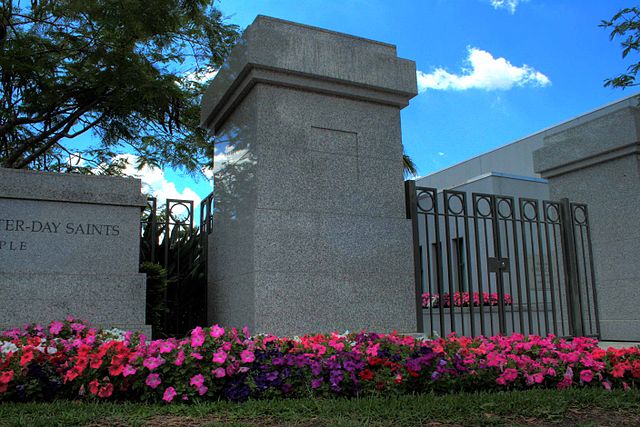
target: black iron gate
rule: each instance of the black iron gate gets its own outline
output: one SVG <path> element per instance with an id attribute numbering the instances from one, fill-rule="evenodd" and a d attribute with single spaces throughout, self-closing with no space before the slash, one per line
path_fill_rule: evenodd
<path id="1" fill-rule="evenodd" d="M 143 212 L 141 223 L 141 240 L 140 253 L 141 271 L 147 273 L 147 322 L 154 327 L 154 336 L 183 336 L 194 327 L 207 325 L 207 241 L 212 225 L 212 194 L 201 201 L 199 227 L 194 226 L 194 204 L 193 200 L 167 199 L 165 204 L 159 208 L 156 198 L 149 196 L 147 206 Z"/>
<path id="2" fill-rule="evenodd" d="M 587 206 L 564 199 L 558 202 L 480 193 L 468 194 L 464 192 L 415 186 L 415 181 L 406 181 L 407 215 L 413 222 L 418 331 L 444 336 L 452 332 L 468 336 L 518 333 L 567 337 L 576 336 L 599 336 L 599 323 L 594 269 Z"/>

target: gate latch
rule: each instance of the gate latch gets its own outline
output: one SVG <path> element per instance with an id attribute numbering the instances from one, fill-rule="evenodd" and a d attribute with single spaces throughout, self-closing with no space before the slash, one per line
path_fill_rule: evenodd
<path id="1" fill-rule="evenodd" d="M 488 266 L 489 272 L 495 273 L 504 272 L 509 272 L 510 267 L 509 258 L 488 257 Z"/>

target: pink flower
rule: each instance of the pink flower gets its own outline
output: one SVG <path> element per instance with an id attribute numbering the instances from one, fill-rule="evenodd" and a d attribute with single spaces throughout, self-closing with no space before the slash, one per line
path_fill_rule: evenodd
<path id="1" fill-rule="evenodd" d="M 177 394 L 175 389 L 173 387 L 169 387 L 164 391 L 163 400 L 167 402 L 171 402 L 176 395 Z"/>
<path id="2" fill-rule="evenodd" d="M 381 344 L 377 343 L 375 345 L 367 347 L 366 354 L 370 356 L 374 356 L 374 357 L 378 355 L 379 347 L 380 349 L 380 345 Z"/>
<path id="3" fill-rule="evenodd" d="M 132 365 L 127 364 L 124 368 L 122 372 L 122 375 L 125 377 L 135 374 L 137 372 L 136 369 L 131 366 Z"/>
<path id="4" fill-rule="evenodd" d="M 214 338 L 218 338 L 222 336 L 224 333 L 224 328 L 221 327 L 217 324 L 213 326 L 210 332 L 210 336 Z"/>
<path id="5" fill-rule="evenodd" d="M 54 335 L 58 335 L 61 331 L 64 325 L 62 322 L 58 321 L 54 321 L 50 324 L 49 331 L 50 333 Z"/>
<path id="6" fill-rule="evenodd" d="M 191 353 L 191 357 L 198 360 L 202 360 L 203 358 L 203 357 L 200 353 L 196 352 L 192 352 L 194 353 Z"/>
<path id="7" fill-rule="evenodd" d="M 183 364 L 184 360 L 184 354 L 183 350 L 179 350 L 178 354 L 175 361 L 174 360 L 174 365 L 179 366 L 180 366 Z"/>
<path id="8" fill-rule="evenodd" d="M 198 388 L 198 394 L 201 396 L 207 393 L 208 389 L 208 387 L 206 386 L 202 386 Z"/>
<path id="9" fill-rule="evenodd" d="M 254 361 L 255 359 L 254 353 L 252 351 L 248 350 L 244 350 L 241 354 L 241 359 L 243 363 L 250 363 Z"/>
<path id="10" fill-rule="evenodd" d="M 587 383 L 592 381 L 594 374 L 593 376 L 593 371 L 586 369 L 588 370 L 582 370 L 580 373 L 580 380 Z"/>
<path id="11" fill-rule="evenodd" d="M 155 370 L 158 367 L 165 363 L 164 359 L 160 357 L 150 357 L 146 359 L 145 359 L 143 363 L 143 365 L 151 371 Z"/>
<path id="12" fill-rule="evenodd" d="M 196 327 L 191 333 L 191 346 L 195 348 L 202 346 L 204 344 L 205 338 L 204 330 L 200 327 Z"/>
<path id="13" fill-rule="evenodd" d="M 512 368 L 508 368 L 503 372 L 502 377 L 508 382 L 513 382 L 518 376 L 518 371 Z"/>
<path id="14" fill-rule="evenodd" d="M 86 328 L 87 327 L 83 324 L 79 323 L 72 323 L 70 326 L 73 331 L 77 333 L 80 332 Z"/>
<path id="15" fill-rule="evenodd" d="M 161 380 L 159 374 L 153 373 L 148 375 L 146 379 L 145 384 L 153 389 L 155 389 L 161 384 Z"/>
<path id="16" fill-rule="evenodd" d="M 226 372 L 224 368 L 220 367 L 216 369 L 213 372 L 216 378 L 222 378 L 226 376 Z"/>
<path id="17" fill-rule="evenodd" d="M 213 362 L 221 364 L 224 363 L 227 357 L 227 353 L 223 350 L 222 349 L 215 353 L 212 360 Z"/>
<path id="18" fill-rule="evenodd" d="M 204 376 L 200 374 L 196 374 L 198 375 L 193 376 L 190 381 L 190 385 L 195 387 L 198 388 L 202 387 L 205 380 Z"/>
<path id="19" fill-rule="evenodd" d="M 172 342 L 168 341 L 163 341 L 160 345 L 159 352 L 162 354 L 171 352 L 175 347 L 175 346 Z"/>

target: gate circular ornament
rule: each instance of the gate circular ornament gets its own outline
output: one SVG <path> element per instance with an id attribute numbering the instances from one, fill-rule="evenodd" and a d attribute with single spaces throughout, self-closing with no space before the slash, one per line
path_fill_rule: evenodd
<path id="1" fill-rule="evenodd" d="M 582 225 L 586 225 L 587 220 L 587 216 L 586 207 L 581 205 L 574 205 L 573 208 L 573 212 L 574 220 L 577 224 Z"/>
<path id="2" fill-rule="evenodd" d="M 478 216 L 485 218 L 491 217 L 492 213 L 491 202 L 489 196 L 478 196 L 475 200 L 475 205 L 476 211 Z"/>
<path id="3" fill-rule="evenodd" d="M 502 219 L 508 219 L 512 217 L 513 209 L 512 200 L 504 198 L 500 198 L 497 203 L 497 210 L 498 216 Z"/>
<path id="4" fill-rule="evenodd" d="M 419 209 L 423 212 L 431 212 L 434 210 L 434 206 L 433 193 L 425 191 L 420 191 L 417 196 L 417 204 Z"/>
<path id="5" fill-rule="evenodd" d="M 447 207 L 448 212 L 454 215 L 462 215 L 464 208 L 464 202 L 462 194 L 451 194 L 450 192 L 447 196 Z"/>
<path id="6" fill-rule="evenodd" d="M 169 217 L 172 220 L 177 224 L 185 224 L 191 222 L 192 215 L 191 208 L 187 203 L 182 201 L 175 202 L 169 203 L 168 209 Z"/>
<path id="7" fill-rule="evenodd" d="M 521 211 L 522 216 L 524 220 L 529 221 L 536 221 L 538 218 L 538 214 L 537 203 L 533 202 L 529 200 L 522 200 Z"/>
<path id="8" fill-rule="evenodd" d="M 545 220 L 550 223 L 558 223 L 559 221 L 559 209 L 556 203 L 550 203 L 545 206 Z"/>

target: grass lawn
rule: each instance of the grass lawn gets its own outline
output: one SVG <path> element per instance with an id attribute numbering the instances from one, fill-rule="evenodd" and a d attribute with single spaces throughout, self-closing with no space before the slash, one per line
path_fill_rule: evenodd
<path id="1" fill-rule="evenodd" d="M 253 401 L 242 404 L 221 402 L 192 405 L 176 405 L 117 403 L 85 403 L 62 401 L 51 403 L 0 403 L 0 426 L 73 426 L 77 425 L 106 426 L 150 425 L 155 426 L 289 426 L 432 426 L 455 425 L 588 425 L 629 426 L 640 425 L 640 391 L 610 392 L 592 389 L 562 391 L 548 390 L 471 394 L 401 396 L 390 398 L 334 399 L 312 399 Z"/>

